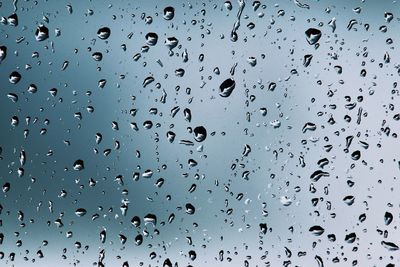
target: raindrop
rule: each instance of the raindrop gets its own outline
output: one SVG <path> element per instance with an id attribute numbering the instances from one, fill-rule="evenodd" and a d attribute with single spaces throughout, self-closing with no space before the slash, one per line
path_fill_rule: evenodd
<path id="1" fill-rule="evenodd" d="M 329 177 L 330 174 L 327 172 L 322 171 L 320 170 L 316 170 L 318 171 L 313 172 L 310 177 L 311 180 L 315 182 L 316 182 L 323 177 Z"/>
<path id="2" fill-rule="evenodd" d="M 312 60 L 313 56 L 314 55 L 308 54 L 304 56 L 303 63 L 304 67 L 308 67 L 310 64 Z"/>
<path id="3" fill-rule="evenodd" d="M 155 46 L 156 45 L 158 40 L 158 36 L 157 34 L 153 32 L 150 32 L 145 35 L 146 43 L 151 46 Z"/>
<path id="4" fill-rule="evenodd" d="M 157 219 L 156 215 L 152 214 L 146 214 L 148 215 L 144 216 L 144 221 L 147 226 L 147 224 L 151 224 L 155 227 L 157 223 Z"/>
<path id="5" fill-rule="evenodd" d="M 321 226 L 317 225 L 316 226 L 312 226 L 309 230 L 309 233 L 310 231 L 313 235 L 318 236 L 322 235 L 323 234 L 325 230 Z"/>
<path id="6" fill-rule="evenodd" d="M 178 44 L 178 39 L 177 39 L 174 37 L 168 37 L 165 41 L 165 46 L 170 50 L 174 49 Z"/>
<path id="7" fill-rule="evenodd" d="M 348 206 L 352 205 L 354 203 L 355 199 L 355 197 L 351 195 L 344 197 L 343 200 Z"/>
<path id="8" fill-rule="evenodd" d="M 13 84 L 17 84 L 21 79 L 21 77 L 22 77 L 20 73 L 16 71 L 13 71 L 9 76 L 9 82 Z"/>
<path id="9" fill-rule="evenodd" d="M 173 7 L 169 6 L 165 8 L 164 9 L 163 14 L 163 18 L 166 20 L 172 20 L 174 17 L 175 13 L 175 9 Z"/>
<path id="10" fill-rule="evenodd" d="M 385 212 L 384 217 L 384 221 L 385 225 L 389 225 L 393 220 L 393 216 L 392 213 L 388 212 Z"/>
<path id="11" fill-rule="evenodd" d="M 381 241 L 382 246 L 386 248 L 387 250 L 391 251 L 395 251 L 399 250 L 399 247 L 394 243 L 385 241 Z"/>
<path id="12" fill-rule="evenodd" d="M 86 215 L 87 211 L 83 208 L 78 208 L 75 212 L 75 214 L 79 217 L 84 217 L 82 216 Z"/>
<path id="13" fill-rule="evenodd" d="M 317 43 L 321 37 L 321 35 L 322 35 L 320 30 L 314 28 L 310 28 L 305 31 L 305 33 L 307 42 L 311 45 L 313 45 Z"/>
<path id="14" fill-rule="evenodd" d="M 36 85 L 34 84 L 30 84 L 27 91 L 32 94 L 36 93 L 37 91 L 38 90 Z"/>
<path id="15" fill-rule="evenodd" d="M 0 46 L 0 63 L 5 60 L 5 59 L 7 56 L 7 47 L 5 46 Z"/>
<path id="16" fill-rule="evenodd" d="M 195 212 L 195 208 L 192 204 L 188 203 L 185 205 L 185 212 L 190 215 L 193 215 Z"/>
<path id="17" fill-rule="evenodd" d="M 101 61 L 103 57 L 103 56 L 101 52 L 96 52 L 92 54 L 92 58 L 96 61 Z"/>
<path id="18" fill-rule="evenodd" d="M 73 165 L 73 169 L 76 171 L 80 171 L 84 169 L 84 161 L 80 159 L 79 159 L 75 161 Z"/>
<path id="19" fill-rule="evenodd" d="M 99 39 L 105 40 L 109 38 L 111 33 L 111 32 L 110 28 L 107 27 L 103 27 L 98 29 L 97 34 L 98 38 L 101 38 Z"/>
<path id="20" fill-rule="evenodd" d="M 224 82 L 223 81 L 219 87 L 220 93 L 218 94 L 222 97 L 229 97 L 232 93 L 235 88 L 236 83 L 235 82 L 233 79 L 229 78 L 230 79 L 226 79 Z"/>
<path id="21" fill-rule="evenodd" d="M 206 129 L 202 126 L 197 126 L 199 127 L 195 127 L 193 131 L 194 135 L 194 139 L 198 142 L 202 142 L 206 139 L 207 135 L 207 133 Z"/>
<path id="22" fill-rule="evenodd" d="M 308 122 L 303 126 L 302 132 L 303 130 L 303 133 L 306 133 L 308 131 L 315 131 L 316 129 L 316 125 L 314 123 Z"/>
<path id="23" fill-rule="evenodd" d="M 141 245 L 143 242 L 143 236 L 140 234 L 136 236 L 134 242 L 136 243 L 134 244 L 138 246 Z"/>
<path id="24" fill-rule="evenodd" d="M 49 38 L 49 31 L 47 27 L 43 25 L 39 25 L 41 26 L 38 26 L 35 32 L 35 37 L 36 41 L 43 41 Z"/>
<path id="25" fill-rule="evenodd" d="M 224 4 L 225 8 L 230 11 L 231 9 L 232 11 L 232 5 L 231 1 L 225 1 Z"/>
<path id="26" fill-rule="evenodd" d="M 13 13 L 13 14 L 9 16 L 7 20 L 9 25 L 14 26 L 18 26 L 18 17 L 16 13 Z"/>
<path id="27" fill-rule="evenodd" d="M 171 143 L 173 143 L 175 139 L 176 135 L 174 132 L 170 131 L 168 131 L 167 134 L 167 140 Z"/>
<path id="28" fill-rule="evenodd" d="M 138 216 L 134 216 L 131 220 L 131 222 L 133 226 L 138 227 L 140 226 L 141 222 L 140 218 Z"/>

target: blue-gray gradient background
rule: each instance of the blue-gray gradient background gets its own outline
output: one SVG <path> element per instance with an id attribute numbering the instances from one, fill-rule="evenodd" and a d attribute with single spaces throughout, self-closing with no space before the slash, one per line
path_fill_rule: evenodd
<path id="1" fill-rule="evenodd" d="M 0 1 L 0 16 L 6 18 L 16 12 L 19 25 L 0 24 L 0 46 L 7 46 L 7 56 L 0 64 L 0 186 L 10 183 L 10 190 L 0 191 L 0 231 L 4 236 L 0 266 L 98 266 L 100 250 L 105 250 L 104 266 L 122 266 L 125 261 L 131 266 L 163 266 L 166 259 L 181 266 L 319 266 L 318 255 L 326 266 L 396 266 L 400 263 L 399 250 L 382 245 L 382 240 L 399 246 L 399 143 L 397 136 L 400 122 L 395 119 L 399 111 L 399 92 L 395 85 L 399 77 L 399 4 L 395 1 L 323 1 L 307 0 L 261 1 L 261 6 L 254 11 L 253 1 L 246 0 L 235 43 L 230 37 L 240 5 L 233 0 L 231 10 L 221 1 L 113 1 L 93 0 L 49 1 Z M 235 79 L 236 86 L 231 95 L 225 98 L 219 95 L 219 85 L 228 78 Z M 304 32 L 309 28 L 317 28 L 323 33 L 317 45 L 309 45 Z M 196 142 L 190 129 L 201 125 L 207 129 L 207 138 L 203 143 Z M 49 38 L 41 42 L 35 41 L 35 30 L 40 23 L 49 29 Z M 157 32 L 159 43 L 142 52 L 148 32 Z M 109 27 L 112 33 L 107 40 L 98 39 L 97 32 L 100 27 Z M 163 42 L 169 37 L 176 37 L 180 44 L 170 52 Z M 309 175 L 320 169 L 330 174 L 315 183 Z M 172 20 L 164 20 L 163 13 L 166 6 L 173 6 L 176 14 Z M 144 224 L 143 218 L 148 213 L 157 215 L 157 225 Z M 153 177 L 133 180 L 132 173 L 142 173 L 152 169 Z M 17 84 L 9 83 L 9 74 L 16 70 L 23 76 Z M 316 236 L 308 230 L 316 224 L 325 229 L 322 235 Z M 72 169 L 76 159 L 84 160 L 85 169 L 78 171 Z M 193 216 L 185 213 L 186 202 L 197 208 Z M 310 66 L 305 67 L 302 62 L 305 54 L 313 54 Z M 129 201 L 127 215 L 123 216 L 120 209 L 123 200 Z M 137 228 L 130 223 L 133 216 L 139 216 L 143 223 Z M 303 132 L 303 126 L 308 122 L 315 123 L 316 129 Z M 79 218 L 74 212 L 79 208 L 87 209 L 87 215 Z M 184 118 L 184 108 L 191 109 L 192 118 L 190 122 Z M 393 215 L 393 221 L 386 226 L 384 218 L 387 211 Z M 171 144 L 165 135 L 170 130 L 177 135 Z M 145 237 L 139 247 L 133 240 L 139 233 Z M 35 84 L 39 90 L 34 95 L 27 91 L 30 84 Z M 21 150 L 26 152 L 26 162 L 22 167 L 19 158 Z M 102 61 L 92 60 L 93 52 L 103 53 Z M 101 243 L 99 235 L 104 228 L 107 234 L 106 243 Z M 324 157 L 329 163 L 321 169 L 316 162 Z M 151 75 L 155 81 L 143 88 L 143 81 Z M 354 203 L 348 206 L 343 199 L 354 195 Z M 344 240 L 352 232 L 357 238 L 351 243 Z M 260 233 L 260 223 L 267 223 L 267 233 Z M 183 77 L 175 76 L 175 69 L 185 69 Z M 153 121 L 152 129 L 145 129 L 142 122 Z M 95 143 L 96 132 L 104 137 L 99 145 Z M 351 153 L 361 151 L 360 159 L 352 160 Z M 242 154 L 246 143 L 252 150 L 247 156 Z M 346 151 L 346 138 L 350 136 L 355 137 Z M 256 57 L 257 65 L 250 66 L 248 57 Z M 194 146 L 182 145 L 179 140 L 191 140 Z M 18 116 L 19 125 L 11 125 L 12 116 Z M 127 237 L 126 244 L 120 244 L 119 233 Z M 161 177 L 165 182 L 160 188 L 154 184 Z M 189 259 L 190 250 L 196 251 L 197 259 Z M 198 166 L 188 166 L 189 158 L 197 161 Z M 180 106 L 179 112 L 173 117 L 170 110 Z M 335 33 L 328 24 L 335 17 Z M 100 79 L 107 81 L 103 89 L 97 85 Z M 48 92 L 53 87 L 59 91 L 55 97 Z M 18 95 L 18 101 L 11 101 L 9 93 Z M 259 108 L 267 108 L 267 116 L 262 116 Z M 184 62 L 182 55 L 186 49 L 189 61 Z M 385 19 L 385 13 L 393 13 L 394 19 Z M 131 122 L 138 125 L 139 131 L 131 129 Z M 193 183 L 197 186 L 195 192 L 188 192 Z M 276 83 L 275 90 L 268 90 L 270 83 Z M 89 179 L 97 181 L 96 186 L 89 186 Z M 63 227 L 55 225 L 56 219 L 61 219 Z M 113 129 L 112 122 L 118 122 L 119 130 Z M 132 58 L 137 52 L 142 56 L 136 61 Z M 152 23 L 147 25 L 145 17 L 152 17 Z M 130 115 L 130 109 L 138 109 L 135 116 Z M 150 114 L 150 108 L 157 108 L 157 114 Z M 175 219 L 169 224 L 168 219 L 173 212 Z M 24 218 L 19 220 L 18 211 L 24 212 Z M 123 185 L 114 179 L 123 176 Z M 65 61 L 69 62 L 67 69 L 61 69 Z M 391 60 L 383 60 L 386 51 Z M 88 106 L 95 108 L 93 113 L 87 111 Z M 342 73 L 338 73 L 336 66 L 342 66 Z M 107 149 L 112 152 L 106 156 L 102 153 Z M 323 148 L 332 145 L 329 153 Z M 213 73 L 217 66 L 221 74 Z M 63 189 L 68 194 L 60 198 Z M 80 112 L 81 120 L 73 115 Z M 360 141 L 370 144 L 367 149 Z M 44 258 L 37 257 L 39 249 Z M 354 26 L 347 27 L 354 18 Z M 366 220 L 358 220 L 365 213 Z M 165 104 L 160 100 L 166 94 Z M 328 239 L 334 233 L 336 240 Z M 82 248 L 74 247 L 80 241 Z M 21 167 L 24 175 L 17 174 Z M 236 63 L 234 74 L 230 72 Z M 359 111 L 361 122 L 357 123 Z"/>

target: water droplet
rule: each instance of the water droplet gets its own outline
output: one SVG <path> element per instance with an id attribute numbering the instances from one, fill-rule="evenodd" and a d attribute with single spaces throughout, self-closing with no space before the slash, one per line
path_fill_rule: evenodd
<path id="1" fill-rule="evenodd" d="M 0 46 L 0 63 L 5 60 L 5 59 L 7 56 L 7 47 L 5 46 Z"/>
<path id="2" fill-rule="evenodd" d="M 231 9 L 232 11 L 232 3 L 229 1 L 225 1 L 224 4 L 225 8 L 230 11 Z"/>
<path id="3" fill-rule="evenodd" d="M 47 27 L 43 25 L 39 25 L 41 26 L 38 26 L 35 32 L 35 37 L 36 41 L 43 41 L 49 38 L 49 31 Z"/>
<path id="4" fill-rule="evenodd" d="M 174 132 L 170 131 L 168 131 L 167 134 L 167 138 L 170 143 L 173 143 L 175 139 L 176 135 Z"/>
<path id="5" fill-rule="evenodd" d="M 195 212 L 195 208 L 192 204 L 188 203 L 185 205 L 185 212 L 190 215 L 193 215 Z"/>
<path id="6" fill-rule="evenodd" d="M 136 227 L 139 227 L 141 223 L 140 218 L 138 216 L 134 216 L 131 220 L 132 225 Z"/>
<path id="7" fill-rule="evenodd" d="M 304 57 L 303 62 L 304 67 L 308 67 L 311 63 L 313 57 L 314 56 L 310 54 L 306 54 Z"/>
<path id="8" fill-rule="evenodd" d="M 219 87 L 220 93 L 218 94 L 222 97 L 229 97 L 232 93 L 235 88 L 236 83 L 235 82 L 233 79 L 229 78 L 230 79 L 226 79 L 224 82 L 223 81 Z"/>
<path id="9" fill-rule="evenodd" d="M 138 246 L 141 245 L 143 242 L 143 235 L 140 234 L 136 236 L 134 242 L 136 243 L 134 244 Z"/>
<path id="10" fill-rule="evenodd" d="M 109 38 L 111 34 L 111 32 L 110 28 L 106 27 L 103 27 L 98 29 L 97 34 L 98 38 L 103 39 L 101 40 L 105 40 Z"/>
<path id="11" fill-rule="evenodd" d="M 18 17 L 16 13 L 13 13 L 13 14 L 9 16 L 7 20 L 9 25 L 14 26 L 18 26 Z"/>
<path id="12" fill-rule="evenodd" d="M 195 127 L 193 131 L 194 135 L 194 139 L 198 142 L 202 142 L 206 139 L 207 135 L 207 130 L 202 126 L 197 126 L 199 127 Z"/>
<path id="13" fill-rule="evenodd" d="M 158 36 L 157 34 L 153 32 L 150 32 L 145 35 L 146 43 L 150 46 L 154 46 L 156 45 L 158 40 Z"/>
<path id="14" fill-rule="evenodd" d="M 177 38 L 173 37 L 168 37 L 165 41 L 165 46 L 170 50 L 174 49 L 178 44 L 178 42 L 179 42 Z"/>
<path id="15" fill-rule="evenodd" d="M 103 56 L 101 52 L 96 52 L 92 54 L 92 58 L 96 61 L 101 61 L 103 57 Z"/>
<path id="16" fill-rule="evenodd" d="M 32 94 L 36 93 L 38 89 L 36 85 L 34 84 L 30 84 L 27 91 Z"/>
<path id="17" fill-rule="evenodd" d="M 352 205 L 354 203 L 355 199 L 355 197 L 351 195 L 349 195 L 345 197 L 344 196 L 343 200 L 348 206 Z"/>
<path id="18" fill-rule="evenodd" d="M 313 172 L 310 177 L 310 179 L 314 182 L 316 182 L 323 177 L 328 177 L 331 175 L 327 172 L 321 171 L 322 170 L 318 170 L 314 172 Z"/>
<path id="19" fill-rule="evenodd" d="M 382 246 L 386 248 L 387 250 L 391 251 L 395 251 L 399 250 L 399 247 L 394 243 L 385 241 L 381 241 Z"/>
<path id="20" fill-rule="evenodd" d="M 172 20 L 174 17 L 175 13 L 175 9 L 173 7 L 169 6 L 165 8 L 164 9 L 163 14 L 163 18 L 166 20 Z"/>
<path id="21" fill-rule="evenodd" d="M 75 212 L 75 214 L 79 217 L 84 217 L 82 216 L 86 215 L 87 211 L 83 208 L 78 208 Z"/>
<path id="22" fill-rule="evenodd" d="M 16 71 L 13 71 L 9 76 L 9 82 L 13 84 L 17 84 L 21 79 L 21 77 L 22 77 L 20 73 Z"/>
<path id="23" fill-rule="evenodd" d="M 384 217 L 384 221 L 385 225 L 389 225 L 393 220 L 393 216 L 392 213 L 388 212 L 385 212 Z"/>
<path id="24" fill-rule="evenodd" d="M 144 216 L 144 220 L 145 224 L 151 224 L 155 227 L 157 223 L 157 219 L 156 215 L 152 214 L 146 214 L 148 215 Z"/>
<path id="25" fill-rule="evenodd" d="M 320 236 L 324 233 L 325 229 L 320 226 L 319 225 L 315 225 L 315 226 L 310 227 L 309 232 L 310 232 L 314 235 L 316 236 Z"/>
<path id="26" fill-rule="evenodd" d="M 313 45 L 317 43 L 321 37 L 322 35 L 321 31 L 317 29 L 313 28 L 310 28 L 305 31 L 306 37 L 307 42 L 311 45 Z"/>
<path id="27" fill-rule="evenodd" d="M 84 161 L 80 159 L 79 159 L 75 161 L 73 165 L 73 169 L 76 171 L 80 171 L 84 169 Z"/>

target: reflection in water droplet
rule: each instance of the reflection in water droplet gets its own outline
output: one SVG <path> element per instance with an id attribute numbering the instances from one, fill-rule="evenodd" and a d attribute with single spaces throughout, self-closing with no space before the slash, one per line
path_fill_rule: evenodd
<path id="1" fill-rule="evenodd" d="M 21 75 L 19 72 L 15 71 L 14 71 L 9 75 L 9 79 L 10 83 L 15 84 L 16 84 L 20 81 L 22 76 Z"/>
<path id="2" fill-rule="evenodd" d="M 73 165 L 73 169 L 76 171 L 80 171 L 84 169 L 84 161 L 80 159 L 79 159 L 75 161 Z"/>
<path id="3" fill-rule="evenodd" d="M 109 38 L 111 34 L 111 32 L 110 28 L 106 27 L 103 27 L 98 29 L 97 34 L 98 38 L 103 39 L 101 40 L 105 40 Z"/>
<path id="4" fill-rule="evenodd" d="M 307 42 L 311 45 L 313 45 L 317 43 L 321 37 L 322 35 L 321 31 L 317 29 L 313 28 L 310 28 L 305 31 L 305 33 Z"/>
<path id="5" fill-rule="evenodd" d="M 39 25 L 41 26 L 38 26 L 35 32 L 35 37 L 36 41 L 43 41 L 49 38 L 49 31 L 47 27 L 43 25 Z"/>
<path id="6" fill-rule="evenodd" d="M 318 236 L 322 235 L 323 234 L 325 230 L 321 226 L 317 225 L 316 226 L 312 226 L 309 230 L 309 233 L 310 231 L 313 235 Z"/>
<path id="7" fill-rule="evenodd" d="M 151 46 L 155 46 L 156 45 L 158 40 L 158 36 L 157 34 L 153 32 L 150 32 L 145 35 L 146 43 Z"/>
<path id="8" fill-rule="evenodd" d="M 199 126 L 194 128 L 193 132 L 195 136 L 194 137 L 197 142 L 202 142 L 206 139 L 207 135 L 207 131 L 203 126 Z"/>
<path id="9" fill-rule="evenodd" d="M 84 217 L 82 216 L 86 215 L 87 211 L 83 208 L 78 208 L 75 212 L 75 214 L 79 217 Z"/>
<path id="10" fill-rule="evenodd" d="M 232 93 L 235 88 L 236 83 L 235 82 L 233 79 L 229 78 L 230 79 L 227 79 L 223 82 L 221 84 L 219 88 L 220 92 L 219 95 L 223 97 L 229 97 Z"/>
<path id="11" fill-rule="evenodd" d="M 144 220 L 145 224 L 151 224 L 155 227 L 157 223 L 157 219 L 156 215 L 152 214 L 146 214 L 148 215 L 144 216 Z"/>
<path id="12" fill-rule="evenodd" d="M 175 9 L 173 7 L 169 6 L 165 8 L 164 7 L 163 16 L 165 20 L 172 20 L 174 17 L 175 13 Z"/>
<path id="13" fill-rule="evenodd" d="M 0 46 L 0 64 L 7 56 L 7 47 L 5 46 Z"/>
<path id="14" fill-rule="evenodd" d="M 185 212 L 190 215 L 193 215 L 195 212 L 195 208 L 192 204 L 188 203 L 185 205 Z"/>

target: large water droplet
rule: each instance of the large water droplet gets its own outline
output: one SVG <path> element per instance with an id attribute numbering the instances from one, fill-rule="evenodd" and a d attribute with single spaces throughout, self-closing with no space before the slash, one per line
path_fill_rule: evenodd
<path id="1" fill-rule="evenodd" d="M 75 212 L 75 214 L 79 217 L 84 217 L 82 216 L 86 215 L 87 212 L 86 209 L 82 208 L 78 208 Z"/>
<path id="2" fill-rule="evenodd" d="M 194 139 L 198 142 L 202 142 L 206 139 L 207 135 L 207 130 L 202 126 L 197 126 L 199 127 L 195 127 L 193 131 L 194 135 Z"/>
<path id="3" fill-rule="evenodd" d="M 235 88 L 236 83 L 235 82 L 233 79 L 229 78 L 230 79 L 226 79 L 224 82 L 223 81 L 219 87 L 220 92 L 219 95 L 223 97 L 229 97 L 232 93 Z"/>
<path id="4" fill-rule="evenodd" d="M 164 9 L 163 14 L 163 18 L 166 20 L 172 20 L 174 17 L 175 13 L 175 9 L 173 7 L 169 6 L 165 8 Z"/>
<path id="5" fill-rule="evenodd" d="M 311 45 L 313 45 L 317 43 L 321 37 L 322 34 L 320 30 L 314 28 L 310 28 L 305 31 L 306 37 L 307 42 Z"/>
<path id="6" fill-rule="evenodd" d="M 20 81 L 22 76 L 21 75 L 19 72 L 15 71 L 14 71 L 9 75 L 9 79 L 10 83 L 15 84 L 16 84 Z"/>
<path id="7" fill-rule="evenodd" d="M 75 161 L 73 165 L 73 169 L 76 171 L 80 171 L 84 169 L 84 161 L 80 159 L 79 159 Z"/>
<path id="8" fill-rule="evenodd" d="M 157 34 L 153 32 L 150 32 L 145 35 L 146 43 L 151 46 L 155 46 L 156 45 L 158 40 L 158 36 Z"/>
<path id="9" fill-rule="evenodd" d="M 47 39 L 48 39 L 49 35 L 49 31 L 47 27 L 43 25 L 39 25 L 41 26 L 38 26 L 35 32 L 35 37 L 36 41 L 43 41 Z"/>
<path id="10" fill-rule="evenodd" d="M 97 32 L 97 36 L 101 39 L 104 40 L 108 39 L 111 33 L 111 32 L 110 28 L 106 27 L 101 27 L 103 28 L 99 28 Z"/>
<path id="11" fill-rule="evenodd" d="M 317 225 L 315 226 L 310 227 L 309 231 L 314 235 L 317 236 L 319 236 L 323 234 L 325 230 L 321 226 Z"/>

